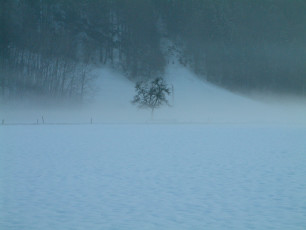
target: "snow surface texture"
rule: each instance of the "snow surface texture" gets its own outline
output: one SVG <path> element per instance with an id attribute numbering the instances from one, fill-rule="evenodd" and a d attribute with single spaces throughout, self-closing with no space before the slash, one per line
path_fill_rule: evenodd
<path id="1" fill-rule="evenodd" d="M 97 125 L 53 126 L 48 125 L 26 126 L 0 126 L 0 230 L 17 230 L 21 229 L 38 230 L 70 229 L 79 230 L 114 229 L 123 230 L 165 229 L 169 230 L 226 229 L 278 229 L 302 230 L 306 229 L 306 126 L 268 125 L 168 125 L 162 124 L 115 125 Z"/>
<path id="2" fill-rule="evenodd" d="M 306 124 L 306 103 L 293 103 L 292 101 L 264 102 L 256 101 L 217 87 L 198 78 L 186 68 L 178 64 L 170 64 L 166 70 L 165 76 L 170 87 L 174 89 L 174 94 L 169 97 L 170 107 L 165 106 L 155 111 L 154 118 L 155 122 L 178 123 L 283 123 Z M 141 110 L 131 104 L 135 92 L 133 83 L 120 74 L 106 68 L 101 68 L 93 71 L 97 78 L 95 85 L 98 90 L 94 99 L 80 108 L 72 105 L 66 105 L 59 108 L 47 106 L 42 106 L 38 107 L 23 103 L 15 106 L 3 106 L 0 109 L 0 120 L 4 119 L 7 124 L 12 123 L 31 123 L 42 122 L 42 115 L 46 123 L 89 123 L 92 117 L 94 123 L 109 122 L 140 123 L 151 122 L 150 110 Z"/>

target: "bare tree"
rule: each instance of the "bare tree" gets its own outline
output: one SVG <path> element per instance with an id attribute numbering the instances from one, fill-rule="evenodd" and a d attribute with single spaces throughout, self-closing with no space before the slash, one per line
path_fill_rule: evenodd
<path id="1" fill-rule="evenodd" d="M 136 94 L 133 99 L 132 104 L 134 104 L 143 109 L 151 109 L 151 118 L 153 119 L 154 114 L 154 110 L 158 108 L 163 105 L 169 105 L 167 98 L 167 95 L 170 95 L 171 93 L 170 89 L 162 78 L 156 78 L 156 79 L 149 82 L 137 82 L 135 88 Z"/>

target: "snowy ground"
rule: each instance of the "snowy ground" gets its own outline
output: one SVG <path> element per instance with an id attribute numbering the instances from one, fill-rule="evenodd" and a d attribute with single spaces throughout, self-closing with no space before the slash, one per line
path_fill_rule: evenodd
<path id="1" fill-rule="evenodd" d="M 0 230 L 18 230 L 22 229 L 37 230 L 72 229 L 79 230 L 114 229 L 123 230 L 165 229 L 169 230 L 224 229 L 306 229 L 306 126 L 280 125 L 187 125 L 146 124 L 110 125 L 65 125 L 0 126 Z"/>

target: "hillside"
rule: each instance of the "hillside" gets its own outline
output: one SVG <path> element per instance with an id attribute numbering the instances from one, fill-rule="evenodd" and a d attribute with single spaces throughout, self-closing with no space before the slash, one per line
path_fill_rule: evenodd
<path id="1" fill-rule="evenodd" d="M 153 122 L 176 123 L 192 123 L 196 122 L 205 123 L 218 123 L 222 122 L 229 123 L 305 123 L 306 106 L 301 103 L 295 102 L 291 100 L 256 100 L 242 96 L 211 84 L 205 81 L 201 80 L 186 68 L 178 64 L 170 64 L 166 69 L 165 78 L 170 87 L 174 89 L 174 94 L 168 97 L 171 107 L 164 106 L 156 111 Z M 93 98 L 87 101 L 82 105 L 78 105 L 64 104 L 60 106 L 48 105 L 45 103 L 38 105 L 22 102 L 3 106 L 0 114 L 0 118 L 4 119 L 6 123 L 17 123 L 21 122 L 32 123 L 41 122 L 43 115 L 46 122 L 53 123 L 89 123 L 92 117 L 94 123 L 109 122 L 152 122 L 149 111 L 139 109 L 132 105 L 131 101 L 134 95 L 134 84 L 121 74 L 107 68 L 97 68 L 93 73 L 96 77 L 95 87 L 96 93 Z"/>

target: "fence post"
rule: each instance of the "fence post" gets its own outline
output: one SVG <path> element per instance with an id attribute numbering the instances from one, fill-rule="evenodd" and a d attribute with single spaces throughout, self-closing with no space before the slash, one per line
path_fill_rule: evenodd
<path id="1" fill-rule="evenodd" d="M 44 124 L 45 123 L 44 118 L 42 115 L 42 123 Z"/>
<path id="2" fill-rule="evenodd" d="M 174 106 L 174 87 L 172 83 L 172 93 L 171 91 L 172 95 L 172 106 Z"/>
<path id="3" fill-rule="evenodd" d="M 3 118 L 2 120 L 2 125 L 4 125 L 4 121 L 5 122 Z"/>

